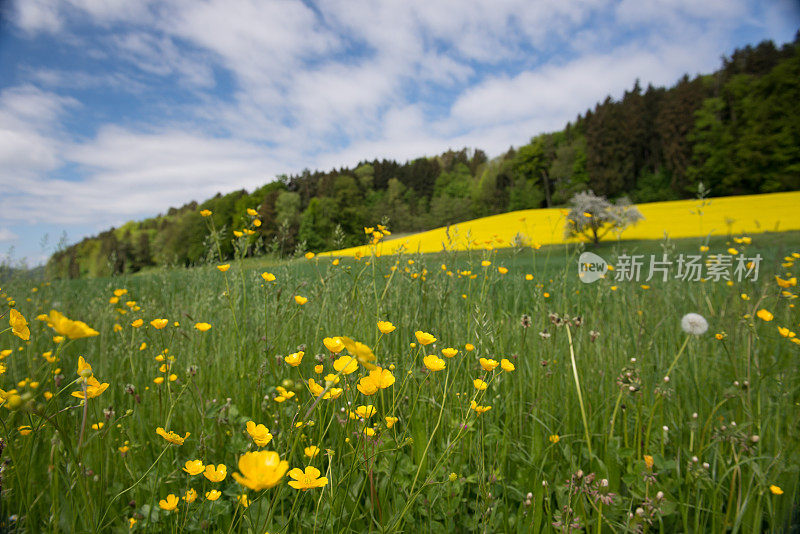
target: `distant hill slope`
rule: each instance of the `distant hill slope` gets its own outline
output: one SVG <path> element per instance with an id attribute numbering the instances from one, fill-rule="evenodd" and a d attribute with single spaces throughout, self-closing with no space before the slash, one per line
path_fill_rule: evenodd
<path id="1" fill-rule="evenodd" d="M 696 199 L 637 204 L 645 219 L 621 233 L 621 239 L 628 240 L 698 237 L 727 235 L 740 236 L 772 231 L 800 230 L 800 191 L 759 195 L 735 196 L 710 199 L 704 202 Z M 555 208 L 517 211 L 473 220 L 379 243 L 376 250 L 381 254 L 392 254 L 400 251 L 430 253 L 445 250 L 459 250 L 509 247 L 518 242 L 534 245 L 565 243 L 564 232 L 567 210 Z M 372 246 L 365 245 L 323 253 L 323 255 L 340 256 L 370 255 Z M 615 239 L 610 235 L 606 240 Z"/>
<path id="2" fill-rule="evenodd" d="M 511 211 L 562 206 L 577 192 L 588 189 L 612 199 L 624 195 L 638 203 L 692 198 L 701 180 L 714 197 L 800 190 L 800 51 L 800 33 L 794 42 L 778 47 L 769 42 L 735 51 L 714 74 L 680 79 L 671 88 L 641 87 L 637 80 L 618 102 L 608 97 L 557 132 L 538 135 L 527 144 L 491 159 L 480 149 L 453 151 L 401 163 L 386 160 L 362 162 L 354 167 L 281 176 L 251 193 L 242 190 L 171 209 L 164 215 L 114 228 L 55 253 L 47 265 L 50 274 L 61 277 L 100 276 L 133 271 L 152 265 L 190 265 L 208 260 L 218 250 L 209 246 L 209 230 L 198 210 L 208 209 L 222 239 L 219 251 L 224 259 L 233 256 L 235 235 L 254 219 L 246 210 L 255 209 L 260 224 L 246 240 L 248 254 L 290 255 L 298 252 L 335 250 L 364 243 L 363 227 L 382 222 L 396 232 L 417 232 Z"/>

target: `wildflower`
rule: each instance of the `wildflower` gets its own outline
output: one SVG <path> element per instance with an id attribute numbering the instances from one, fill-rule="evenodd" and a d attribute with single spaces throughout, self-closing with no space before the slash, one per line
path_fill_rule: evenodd
<path id="1" fill-rule="evenodd" d="M 72 396 L 81 399 L 89 399 L 97 397 L 105 391 L 109 387 L 109 383 L 100 383 L 94 376 L 90 376 L 86 381 L 86 392 L 85 396 L 83 390 L 75 391 L 71 393 Z"/>
<path id="2" fill-rule="evenodd" d="M 158 329 L 162 329 L 168 325 L 169 321 L 168 319 L 161 318 L 159 319 L 155 319 L 150 322 L 150 323 L 154 328 Z"/>
<path id="3" fill-rule="evenodd" d="M 141 319 L 135 319 L 131 324 L 132 327 L 137 328 L 141 327 L 144 323 L 145 322 Z"/>
<path id="4" fill-rule="evenodd" d="M 458 352 L 456 349 L 448 347 L 441 350 L 442 353 L 445 357 L 450 358 L 454 357 Z"/>
<path id="5" fill-rule="evenodd" d="M 493 371 L 500 363 L 493 359 L 481 358 L 480 357 L 479 362 L 482 368 L 486 371 Z"/>
<path id="6" fill-rule="evenodd" d="M 481 266 L 486 267 L 490 266 L 492 261 L 484 260 L 481 262 Z"/>
<path id="7" fill-rule="evenodd" d="M 92 424 L 91 428 L 94 430 L 100 430 L 104 427 L 105 423 L 103 422 L 97 422 L 99 423 Z"/>
<path id="8" fill-rule="evenodd" d="M 797 335 L 795 333 L 791 331 L 787 328 L 782 327 L 778 327 L 779 334 L 783 337 L 789 338 L 793 338 Z"/>
<path id="9" fill-rule="evenodd" d="M 381 333 L 386 334 L 393 332 L 396 328 L 391 322 L 387 321 L 377 321 L 377 327 Z"/>
<path id="10" fill-rule="evenodd" d="M 142 351 L 146 349 L 147 348 L 147 344 L 146 342 L 142 342 L 139 347 L 139 351 Z"/>
<path id="11" fill-rule="evenodd" d="M 24 341 L 30 340 L 30 332 L 27 321 L 21 313 L 13 308 L 10 311 L 9 322 L 12 329 L 12 333 Z"/>
<path id="12" fill-rule="evenodd" d="M 775 485 L 770 485 L 769 489 L 772 494 L 777 495 L 782 495 L 783 491 L 779 486 Z"/>
<path id="13" fill-rule="evenodd" d="M 727 336 L 728 335 L 724 332 L 720 332 L 714 335 L 717 340 L 722 340 L 726 338 Z"/>
<path id="14" fill-rule="evenodd" d="M 179 500 L 177 496 L 173 494 L 169 494 L 165 499 L 160 500 L 158 504 L 160 508 L 166 511 L 174 511 L 177 507 Z"/>
<path id="15" fill-rule="evenodd" d="M 220 491 L 215 489 L 207 492 L 205 494 L 206 499 L 210 501 L 216 501 L 221 496 L 221 492 Z"/>
<path id="16" fill-rule="evenodd" d="M 218 265 L 216 268 L 221 272 L 225 272 L 229 270 L 230 268 L 230 264 L 221 264 L 223 265 Z"/>
<path id="17" fill-rule="evenodd" d="M 301 362 L 304 355 L 304 351 L 300 351 L 289 355 L 285 357 L 285 362 L 294 367 L 297 367 Z"/>
<path id="18" fill-rule="evenodd" d="M 320 374 L 324 372 L 324 366 L 321 364 L 317 364 L 319 365 L 315 365 L 314 369 L 315 373 Z"/>
<path id="19" fill-rule="evenodd" d="M 193 476 L 197 475 L 201 473 L 205 470 L 205 466 L 201 460 L 197 459 L 198 460 L 192 460 L 186 461 L 183 470 L 190 475 Z"/>
<path id="20" fill-rule="evenodd" d="M 355 413 L 359 417 L 365 419 L 369 418 L 377 412 L 376 408 L 371 404 L 369 405 L 362 405 L 357 408 Z"/>
<path id="21" fill-rule="evenodd" d="M 525 280 L 528 281 L 532 281 L 534 278 L 535 277 L 531 274 L 526 274 L 525 276 Z"/>
<path id="22" fill-rule="evenodd" d="M 557 434 L 553 434 L 549 436 L 548 439 L 552 444 L 555 444 L 559 442 L 560 440 L 560 436 Z"/>
<path id="23" fill-rule="evenodd" d="M 257 452 L 248 452 L 239 458 L 238 465 L 240 473 L 233 473 L 233 477 L 238 483 L 247 487 L 252 490 L 258 491 L 270 488 L 276 485 L 284 475 L 288 469 L 288 462 L 280 460 L 278 453 L 273 451 L 259 451 Z"/>
<path id="24" fill-rule="evenodd" d="M 23 425 L 18 428 L 18 433 L 19 431 L 20 435 L 25 436 L 29 435 L 32 431 L 32 427 L 28 425 Z"/>
<path id="25" fill-rule="evenodd" d="M 305 258 L 309 260 L 314 258 L 315 257 L 315 253 L 311 252 L 307 252 L 305 255 Z"/>
<path id="26" fill-rule="evenodd" d="M 262 272 L 261 276 L 264 280 L 268 282 L 275 281 L 276 277 L 272 273 L 266 272 Z"/>
<path id="27" fill-rule="evenodd" d="M 339 337 L 351 355 L 355 356 L 362 365 L 369 370 L 373 370 L 376 366 L 372 362 L 376 360 L 376 357 L 370 348 L 365 344 L 351 339 L 345 336 Z"/>
<path id="28" fill-rule="evenodd" d="M 166 432 L 161 426 L 156 429 L 156 433 L 161 436 L 167 441 L 173 444 L 177 445 L 181 445 L 184 443 L 185 439 L 189 437 L 190 433 L 186 432 L 185 436 L 181 437 L 173 431 Z"/>
<path id="29" fill-rule="evenodd" d="M 296 489 L 305 491 L 309 489 L 324 487 L 328 482 L 327 477 L 320 477 L 320 471 L 316 468 L 312 466 L 307 466 L 304 471 L 298 468 L 294 468 L 289 472 L 289 476 L 294 479 L 287 484 Z"/>
<path id="30" fill-rule="evenodd" d="M 379 389 L 377 385 L 367 376 L 360 379 L 356 386 L 359 392 L 366 396 L 370 396 L 376 393 Z"/>
<path id="31" fill-rule="evenodd" d="M 342 356 L 338 358 L 333 362 L 333 366 L 336 371 L 342 373 L 346 375 L 355 372 L 358 368 L 358 362 L 356 358 L 352 356 L 346 355 L 348 356 Z"/>
<path id="32" fill-rule="evenodd" d="M 417 340 L 420 345 L 428 345 L 434 343 L 437 339 L 432 335 L 426 332 L 420 331 L 416 331 L 415 336 Z"/>
<path id="33" fill-rule="evenodd" d="M 708 330 L 708 323 L 704 317 L 695 313 L 688 313 L 681 318 L 681 328 L 688 334 L 701 335 Z"/>
<path id="34" fill-rule="evenodd" d="M 759 309 L 756 314 L 759 318 L 767 322 L 771 321 L 774 317 L 772 313 L 765 309 Z"/>
<path id="35" fill-rule="evenodd" d="M 158 385 L 162 384 L 164 381 L 164 377 L 159 376 L 159 377 L 154 378 L 153 382 Z"/>
<path id="36" fill-rule="evenodd" d="M 200 215 L 205 218 L 205 217 L 212 215 L 212 211 L 211 211 L 207 209 L 204 209 L 200 211 Z"/>
<path id="37" fill-rule="evenodd" d="M 394 425 L 394 424 L 398 422 L 399 418 L 390 416 L 386 416 L 385 418 L 386 426 L 387 428 L 391 429 Z"/>
<path id="38" fill-rule="evenodd" d="M 474 399 L 471 403 L 470 408 L 475 411 L 480 415 L 488 411 L 493 407 L 489 406 L 484 406 L 478 405 Z"/>
<path id="39" fill-rule="evenodd" d="M 465 350 L 468 352 L 475 350 L 475 346 L 470 343 L 467 343 L 465 346 Z"/>
<path id="40" fill-rule="evenodd" d="M 320 449 L 316 446 L 311 445 L 313 446 L 305 447 L 304 450 L 304 455 L 310 458 L 314 458 L 320 451 Z"/>
<path id="41" fill-rule="evenodd" d="M 344 350 L 345 346 L 341 338 L 337 337 L 327 337 L 323 339 L 323 343 L 328 350 L 333 353 L 337 354 L 343 350 Z"/>
<path id="42" fill-rule="evenodd" d="M 740 298 L 745 301 L 750 300 L 750 298 L 746 293 L 742 293 L 741 295 L 740 293 Z"/>
<path id="43" fill-rule="evenodd" d="M 395 378 L 389 369 L 383 369 L 377 366 L 375 369 L 371 370 L 367 378 L 380 389 L 385 389 L 391 386 L 395 382 Z"/>
<path id="44" fill-rule="evenodd" d="M 131 448 L 127 445 L 123 445 L 123 446 L 118 447 L 119 452 L 124 456 L 130 449 Z"/>
<path id="45" fill-rule="evenodd" d="M 776 281 L 780 288 L 788 289 L 789 287 L 793 287 L 797 285 L 797 281 L 796 277 L 785 279 L 780 278 L 779 276 L 775 275 Z"/>
<path id="46" fill-rule="evenodd" d="M 251 438 L 253 439 L 254 443 L 260 447 L 264 447 L 272 440 L 273 436 L 265 425 L 261 424 L 256 424 L 253 420 L 246 422 L 246 429 Z"/>
<path id="47" fill-rule="evenodd" d="M 214 482 L 221 482 L 226 478 L 227 474 L 227 468 L 225 464 L 220 464 L 215 468 L 213 464 L 210 464 L 205 467 L 204 475 L 209 481 Z"/>
<path id="48" fill-rule="evenodd" d="M 201 332 L 205 332 L 212 328 L 212 326 L 208 323 L 203 322 L 199 322 L 194 325 L 194 329 L 195 328 Z"/>
<path id="49" fill-rule="evenodd" d="M 653 466 L 654 466 L 654 460 L 652 456 L 648 455 L 644 455 L 643 458 L 646 466 L 648 470 L 652 470 Z"/>
<path id="50" fill-rule="evenodd" d="M 505 359 L 501 359 L 500 365 L 503 370 L 507 372 L 511 372 L 515 370 L 515 367 L 513 363 L 507 359 L 503 358 Z"/>
<path id="51" fill-rule="evenodd" d="M 498 271 L 499 273 L 504 275 L 508 273 L 508 269 L 505 267 L 498 267 Z"/>
<path id="52" fill-rule="evenodd" d="M 443 359 L 439 358 L 435 355 L 427 355 L 423 360 L 425 367 L 434 372 L 443 370 L 446 365 Z"/>
<path id="53" fill-rule="evenodd" d="M 308 302 L 308 299 L 304 297 L 297 295 L 293 297 L 295 301 L 298 305 L 303 305 Z"/>
<path id="54" fill-rule="evenodd" d="M 187 490 L 185 494 L 182 498 L 185 502 L 190 503 L 194 502 L 197 498 L 198 495 L 196 490 L 192 488 L 192 489 Z"/>
<path id="55" fill-rule="evenodd" d="M 484 381 L 480 379 L 473 379 L 473 384 L 476 389 L 480 391 L 484 391 L 488 388 L 488 384 Z"/>

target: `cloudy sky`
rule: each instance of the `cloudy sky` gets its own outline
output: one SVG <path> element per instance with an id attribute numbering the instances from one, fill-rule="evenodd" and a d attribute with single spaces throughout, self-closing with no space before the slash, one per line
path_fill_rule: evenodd
<path id="1" fill-rule="evenodd" d="M 34 264 L 46 258 L 65 231 L 70 243 L 131 219 L 156 215 L 173 206 L 242 188 L 252 189 L 283 173 L 354 165 L 360 160 L 386 157 L 403 160 L 466 146 L 483 148 L 491 157 L 526 142 L 537 133 L 558 129 L 607 95 L 618 98 L 638 77 L 643 84 L 671 85 L 683 74 L 705 73 L 719 68 L 721 55 L 768 38 L 780 43 L 792 40 L 800 24 L 800 9 L 794 0 L 444 0 L 324 0 L 320 2 L 285 0 L 0 0 L 0 256 L 13 247 L 15 258 Z"/>

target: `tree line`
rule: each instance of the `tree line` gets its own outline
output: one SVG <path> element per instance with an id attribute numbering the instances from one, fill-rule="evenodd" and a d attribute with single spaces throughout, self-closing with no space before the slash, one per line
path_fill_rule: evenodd
<path id="1" fill-rule="evenodd" d="M 247 240 L 247 253 L 285 255 L 333 249 L 365 243 L 364 227 L 383 222 L 395 233 L 414 232 L 508 211 L 565 205 L 575 194 L 589 189 L 612 200 L 627 195 L 634 203 L 693 197 L 701 181 L 712 196 L 764 193 L 800 189 L 800 51 L 800 31 L 793 42 L 778 47 L 770 41 L 736 50 L 715 73 L 690 78 L 687 74 L 669 88 L 640 85 L 638 80 L 618 101 L 608 97 L 567 124 L 563 130 L 534 136 L 528 143 L 491 159 L 480 149 L 451 150 L 434 157 L 422 157 L 402 163 L 386 159 L 361 162 L 354 167 L 281 176 L 250 193 L 242 190 L 173 208 L 159 216 L 113 228 L 54 253 L 46 266 L 51 275 L 59 277 L 104 276 L 137 271 L 151 266 L 192 265 L 210 261 L 219 251 L 225 259 L 233 256 L 237 238 Z M 214 225 L 223 237 L 220 251 L 210 246 L 210 232 L 199 212 L 211 209 Z M 246 208 L 256 209 L 261 224 L 249 236 L 235 237 L 251 220 Z"/>

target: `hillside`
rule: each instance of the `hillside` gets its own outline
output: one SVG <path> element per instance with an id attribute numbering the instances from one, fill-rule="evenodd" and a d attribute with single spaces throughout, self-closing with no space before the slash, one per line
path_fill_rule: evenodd
<path id="1" fill-rule="evenodd" d="M 557 132 L 535 136 L 529 143 L 491 159 L 480 149 L 451 150 L 436 157 L 423 157 L 403 163 L 385 160 L 363 161 L 354 167 L 281 176 L 251 193 L 242 190 L 171 209 L 164 215 L 114 228 L 55 253 L 47 265 L 51 274 L 60 277 L 102 276 L 135 271 L 154 265 L 189 265 L 211 260 L 211 255 L 232 256 L 237 245 L 249 255 L 269 253 L 284 256 L 308 250 L 322 251 L 363 244 L 363 227 L 382 222 L 396 232 L 417 232 L 469 220 L 518 210 L 563 206 L 574 193 L 587 189 L 610 198 L 628 196 L 636 203 L 692 198 L 702 181 L 714 197 L 800 190 L 800 56 L 800 33 L 793 43 L 777 47 L 770 41 L 735 51 L 715 73 L 691 78 L 685 76 L 670 88 L 641 86 L 637 80 L 618 102 L 608 97 Z M 202 208 L 212 211 L 213 226 L 221 234 L 221 248 L 212 252 L 209 243 L 210 230 L 199 213 Z M 246 209 L 255 209 L 260 224 L 251 235 L 232 239 L 250 221 Z"/>

